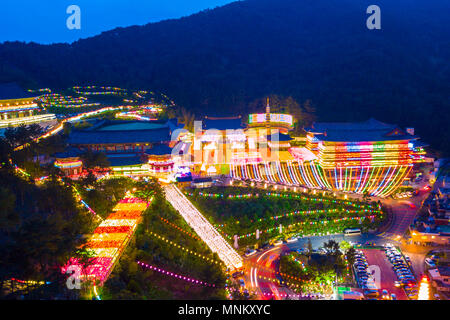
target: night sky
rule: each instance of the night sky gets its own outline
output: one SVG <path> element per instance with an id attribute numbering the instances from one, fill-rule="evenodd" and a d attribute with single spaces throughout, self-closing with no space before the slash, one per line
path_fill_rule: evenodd
<path id="1" fill-rule="evenodd" d="M 177 18 L 189 15 L 208 8 L 214 8 L 234 1 L 232 0 L 1 0 L 0 7 L 0 42 L 7 41 L 19 41 L 44 43 L 67 42 L 72 42 L 82 38 L 93 36 L 116 27 L 124 27 L 134 25 L 141 25 L 166 19 Z M 66 12 L 67 7 L 71 5 L 78 5 L 81 10 L 81 30 L 69 30 L 66 25 L 66 21 L 69 16 Z"/>

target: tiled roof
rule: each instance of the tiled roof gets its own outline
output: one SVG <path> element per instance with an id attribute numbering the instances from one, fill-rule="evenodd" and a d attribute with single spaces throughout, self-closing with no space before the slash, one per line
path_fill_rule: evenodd
<path id="1" fill-rule="evenodd" d="M 304 129 L 308 132 L 316 133 L 317 139 L 324 141 L 347 142 L 381 141 L 400 140 L 410 140 L 417 139 L 417 136 L 410 135 L 405 132 L 396 125 L 384 123 L 372 118 L 364 122 L 344 123 L 328 123 L 324 122 L 320 123 L 315 123 L 309 128 Z"/>
<path id="2" fill-rule="evenodd" d="M 134 130 L 112 131 L 101 131 L 77 130 L 73 130 L 69 136 L 68 143 L 72 145 L 99 144 L 111 144 L 134 143 L 158 143 L 170 141 L 170 130 L 167 126 L 163 128 L 144 130 Z"/>
<path id="3" fill-rule="evenodd" d="M 232 129 L 234 130 L 239 129 L 243 129 L 242 121 L 241 117 L 231 117 L 221 118 L 205 117 L 205 119 L 203 119 L 203 129 L 206 130 L 212 129 L 223 130 Z"/>
<path id="4" fill-rule="evenodd" d="M 310 128 L 306 128 L 307 131 L 321 133 L 319 132 L 324 132 L 330 130 L 375 130 L 373 129 L 382 130 L 386 130 L 393 129 L 397 127 L 396 125 L 388 124 L 377 120 L 373 118 L 368 119 L 370 120 L 359 122 L 315 122 Z"/>
<path id="5" fill-rule="evenodd" d="M 145 153 L 148 155 L 170 155 L 172 152 L 172 148 L 164 144 L 156 144 L 151 148 L 146 150 Z"/>
<path id="6" fill-rule="evenodd" d="M 134 156 L 108 156 L 107 158 L 110 163 L 111 168 L 112 167 L 123 166 L 128 166 L 137 165 L 145 163 L 146 162 L 142 160 L 140 156 L 132 155 Z"/>
<path id="7" fill-rule="evenodd" d="M 84 152 L 76 148 L 68 148 L 66 151 L 53 154 L 53 157 L 62 159 L 66 158 L 70 158 L 77 157 Z"/>
<path id="8" fill-rule="evenodd" d="M 188 176 L 181 177 L 177 177 L 176 180 L 178 182 L 188 182 L 192 181 L 192 176 L 190 175 L 186 175 Z"/>

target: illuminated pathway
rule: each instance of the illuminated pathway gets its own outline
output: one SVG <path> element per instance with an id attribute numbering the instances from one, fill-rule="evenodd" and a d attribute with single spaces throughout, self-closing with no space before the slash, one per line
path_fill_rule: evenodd
<path id="1" fill-rule="evenodd" d="M 135 232 L 137 227 L 141 220 L 142 213 L 147 207 L 147 203 L 137 198 L 124 198 L 115 206 L 112 213 L 95 229 L 93 234 L 83 247 L 93 253 L 92 261 L 83 271 L 83 276 L 88 279 L 92 279 L 99 280 L 101 285 L 106 281 L 113 269 Z M 71 258 L 66 265 L 62 268 L 62 272 L 66 273 L 69 267 L 76 266 L 83 268 L 77 258 Z"/>
<path id="2" fill-rule="evenodd" d="M 238 253 L 233 249 L 219 233 L 207 220 L 182 193 L 175 185 L 168 185 L 164 187 L 167 200 L 171 203 L 174 208 L 179 211 L 182 216 L 186 221 L 195 231 L 198 235 L 212 251 L 217 253 L 226 266 L 231 269 L 236 269 L 243 266 L 242 259 Z"/>

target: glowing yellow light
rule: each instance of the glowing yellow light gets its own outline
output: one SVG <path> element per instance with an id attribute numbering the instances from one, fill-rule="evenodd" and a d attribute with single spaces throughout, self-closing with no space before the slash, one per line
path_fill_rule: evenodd
<path id="1" fill-rule="evenodd" d="M 424 276 L 421 281 L 419 289 L 418 298 L 418 300 L 429 300 L 430 293 L 429 282 L 428 277 Z"/>

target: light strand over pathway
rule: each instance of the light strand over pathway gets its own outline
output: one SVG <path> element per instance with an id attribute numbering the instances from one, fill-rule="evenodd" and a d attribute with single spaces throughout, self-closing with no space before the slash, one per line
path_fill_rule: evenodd
<path id="1" fill-rule="evenodd" d="M 168 185 L 164 187 L 167 200 L 171 203 L 174 208 L 179 211 L 179 212 L 185 220 L 194 230 L 197 234 L 206 244 L 212 251 L 217 253 L 219 257 L 229 269 L 237 269 L 243 267 L 243 262 L 240 256 L 227 242 L 220 234 L 198 210 L 194 206 L 178 188 L 174 185 Z"/>

